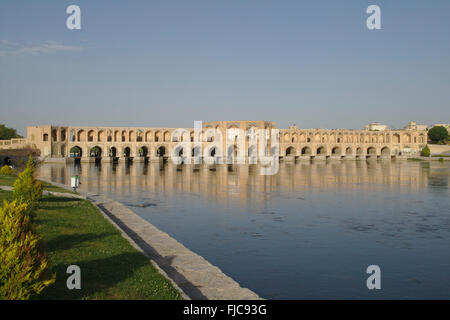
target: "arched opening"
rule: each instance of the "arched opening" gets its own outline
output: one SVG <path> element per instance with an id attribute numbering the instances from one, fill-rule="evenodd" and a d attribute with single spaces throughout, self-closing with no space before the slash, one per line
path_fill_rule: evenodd
<path id="1" fill-rule="evenodd" d="M 170 134 L 167 130 L 164 134 L 164 141 L 169 142 L 170 140 Z"/>
<path id="2" fill-rule="evenodd" d="M 116 158 L 117 156 L 117 148 L 115 147 L 111 147 L 110 149 L 109 156 L 113 158 Z"/>
<path id="3" fill-rule="evenodd" d="M 130 130 L 132 131 L 129 131 L 129 140 L 127 141 L 134 142 L 135 140 L 135 134 L 134 130 Z"/>
<path id="4" fill-rule="evenodd" d="M 66 139 L 66 131 L 67 130 L 63 129 L 61 131 L 61 141 L 65 141 Z"/>
<path id="5" fill-rule="evenodd" d="M 47 133 L 43 134 L 43 141 L 48 141 L 49 137 Z"/>
<path id="6" fill-rule="evenodd" d="M 301 149 L 301 155 L 303 156 L 307 155 L 311 155 L 311 148 L 309 147 L 305 147 Z"/>
<path id="7" fill-rule="evenodd" d="M 161 131 L 160 133 L 160 131 L 156 131 L 155 134 L 155 136 L 154 141 L 157 142 L 162 141 Z"/>
<path id="8" fill-rule="evenodd" d="M 161 157 L 165 156 L 166 152 L 166 150 L 164 146 L 160 146 L 157 150 L 157 156 L 159 157 Z"/>
<path id="9" fill-rule="evenodd" d="M 395 143 L 400 143 L 400 135 L 398 134 L 394 134 L 392 137 L 392 142 Z"/>
<path id="10" fill-rule="evenodd" d="M 372 155 L 376 155 L 376 149 L 373 147 L 369 147 L 367 150 L 367 155 L 374 156 Z"/>
<path id="11" fill-rule="evenodd" d="M 286 150 L 285 155 L 288 156 L 295 156 L 296 154 L 295 148 L 293 147 L 288 147 Z"/>
<path id="12" fill-rule="evenodd" d="M 90 130 L 89 132 L 88 130 L 88 140 L 89 142 L 93 142 L 94 140 L 94 130 Z"/>
<path id="13" fill-rule="evenodd" d="M 148 153 L 148 148 L 145 146 L 143 146 L 139 148 L 139 156 L 142 157 L 147 157 Z"/>
<path id="14" fill-rule="evenodd" d="M 145 134 L 145 141 L 147 142 L 151 142 L 152 140 L 152 133 L 151 131 L 147 131 Z"/>
<path id="15" fill-rule="evenodd" d="M 118 142 L 119 140 L 119 132 L 117 129 L 114 133 L 114 142 Z"/>
<path id="16" fill-rule="evenodd" d="M 341 151 L 340 147 L 333 147 L 332 150 L 332 155 L 341 155 Z"/>
<path id="17" fill-rule="evenodd" d="M 363 149 L 359 147 L 358 147 L 356 151 L 357 155 L 363 155 Z"/>
<path id="18" fill-rule="evenodd" d="M 104 141 L 104 137 L 105 135 L 103 130 L 100 130 L 97 135 L 97 141 L 101 142 Z"/>
<path id="19" fill-rule="evenodd" d="M 256 157 L 257 153 L 257 147 L 254 145 L 253 145 L 249 147 L 248 152 L 248 157 Z"/>
<path id="20" fill-rule="evenodd" d="M 52 141 L 55 142 L 57 141 L 57 131 L 58 130 L 54 129 L 52 131 Z"/>
<path id="21" fill-rule="evenodd" d="M 238 148 L 237 145 L 232 145 L 234 146 L 230 146 L 228 147 L 227 156 L 228 158 L 232 158 L 236 159 L 237 157 L 238 152 Z"/>
<path id="22" fill-rule="evenodd" d="M 85 141 L 86 139 L 85 131 L 83 130 L 79 130 L 77 133 L 77 141 L 82 142 L 80 141 Z"/>
<path id="23" fill-rule="evenodd" d="M 347 156 L 351 156 L 352 154 L 352 148 L 351 147 L 347 147 L 346 150 L 346 154 Z"/>
<path id="24" fill-rule="evenodd" d="M 316 154 L 319 155 L 325 155 L 326 153 L 325 148 L 322 146 L 318 148 Z"/>
<path id="25" fill-rule="evenodd" d="M 131 150 L 130 147 L 125 147 L 124 150 L 124 157 L 126 158 L 130 158 L 131 154 Z"/>
<path id="26" fill-rule="evenodd" d="M 101 158 L 102 154 L 102 149 L 100 147 L 96 146 L 94 146 L 94 147 L 90 149 L 90 157 Z"/>
<path id="27" fill-rule="evenodd" d="M 200 147 L 198 146 L 192 149 L 192 156 L 194 157 L 201 156 Z"/>
<path id="28" fill-rule="evenodd" d="M 403 143 L 411 143 L 412 139 L 411 141 L 411 135 L 409 134 L 404 134 L 402 138 L 403 138 Z"/>
<path id="29" fill-rule="evenodd" d="M 183 150 L 183 148 L 182 147 L 178 147 L 174 150 L 174 154 L 179 157 L 182 157 L 184 153 Z"/>
<path id="30" fill-rule="evenodd" d="M 82 157 L 82 149 L 80 147 L 76 146 L 75 146 L 70 149 L 70 153 L 69 156 L 74 158 L 78 158 Z"/>
<path id="31" fill-rule="evenodd" d="M 143 137 L 143 132 L 140 130 L 138 130 L 136 138 L 137 143 L 138 142 L 142 142 L 144 138 Z"/>
<path id="32" fill-rule="evenodd" d="M 390 149 L 387 147 L 383 147 L 381 150 L 381 156 L 385 157 L 389 157 L 390 155 Z"/>

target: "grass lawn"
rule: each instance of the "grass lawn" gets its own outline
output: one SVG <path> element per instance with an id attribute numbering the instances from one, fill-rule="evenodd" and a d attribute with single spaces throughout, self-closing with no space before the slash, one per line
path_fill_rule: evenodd
<path id="1" fill-rule="evenodd" d="M 181 295 L 171 284 L 152 264 L 149 259 L 134 248 L 130 244 L 110 222 L 104 218 L 100 211 L 88 201 L 66 197 L 44 196 L 36 213 L 36 220 L 37 230 L 43 237 L 49 260 L 51 273 L 56 273 L 56 282 L 40 294 L 36 299 L 181 299 Z M 72 264 L 80 266 L 81 272 L 81 290 L 68 290 L 65 282 L 70 274 L 66 274 L 67 267 Z M 12 199 L 12 192 L 0 190 L 0 199 Z"/>
<path id="2" fill-rule="evenodd" d="M 41 181 L 39 181 L 43 184 L 44 190 L 56 192 L 67 193 L 74 193 L 73 191 L 55 186 L 47 182 Z M 0 174 L 0 185 L 7 186 L 13 186 L 13 184 L 16 178 L 15 176 L 3 175 Z"/>

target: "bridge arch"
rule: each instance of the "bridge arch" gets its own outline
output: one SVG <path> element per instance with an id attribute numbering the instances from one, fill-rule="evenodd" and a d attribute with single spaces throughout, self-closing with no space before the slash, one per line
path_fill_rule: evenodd
<path id="1" fill-rule="evenodd" d="M 351 147 L 347 147 L 345 151 L 346 155 L 349 156 L 353 154 L 353 151 Z"/>
<path id="2" fill-rule="evenodd" d="M 316 155 L 321 155 L 319 156 L 326 155 L 326 150 L 324 146 L 319 146 L 321 147 L 318 147 L 316 151 Z"/>
<path id="3" fill-rule="evenodd" d="M 155 153 L 157 157 L 162 157 L 166 156 L 167 151 L 165 146 L 158 146 Z"/>
<path id="4" fill-rule="evenodd" d="M 82 157 L 83 153 L 82 148 L 78 146 L 73 146 L 69 151 L 69 156 L 72 157 L 77 158 Z"/>
<path id="5" fill-rule="evenodd" d="M 95 146 L 91 148 L 89 152 L 89 156 L 91 157 L 100 158 L 102 157 L 102 150 L 99 146 Z"/>
<path id="6" fill-rule="evenodd" d="M 370 156 L 376 155 L 376 151 L 375 147 L 368 147 L 367 150 L 367 155 L 372 155 Z"/>
<path id="7" fill-rule="evenodd" d="M 294 156 L 296 155 L 296 151 L 294 147 L 292 146 L 291 146 L 287 148 L 286 147 L 285 156 Z"/>
<path id="8" fill-rule="evenodd" d="M 301 155 L 303 156 L 307 155 L 311 155 L 312 152 L 310 147 L 306 146 L 302 148 L 301 151 Z"/>
<path id="9" fill-rule="evenodd" d="M 340 147 L 338 146 L 336 146 L 332 148 L 332 155 L 341 155 L 342 152 Z"/>

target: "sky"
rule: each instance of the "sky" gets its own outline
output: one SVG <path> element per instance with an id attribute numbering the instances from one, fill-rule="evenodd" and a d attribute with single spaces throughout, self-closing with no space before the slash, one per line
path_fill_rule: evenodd
<path id="1" fill-rule="evenodd" d="M 194 120 L 274 120 L 280 129 L 295 124 L 300 128 L 344 128 L 359 129 L 371 122 L 380 122 L 398 129 L 410 121 L 426 124 L 450 123 L 450 1 L 313 0 L 309 1 L 291 0 L 176 0 L 146 1 L 131 0 L 47 1 L 1 0 L 0 8 L 0 121 L 24 134 L 28 125 L 120 126 L 141 127 L 193 127 Z M 66 26 L 66 7 L 76 3 L 81 9 L 81 30 L 69 30 Z M 381 30 L 370 30 L 366 27 L 367 7 L 374 4 L 381 8 Z"/>

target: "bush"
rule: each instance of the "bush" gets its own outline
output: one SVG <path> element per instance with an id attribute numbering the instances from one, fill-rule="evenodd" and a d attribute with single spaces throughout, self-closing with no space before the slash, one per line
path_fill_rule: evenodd
<path id="1" fill-rule="evenodd" d="M 448 132 L 446 128 L 442 126 L 435 126 L 428 131 L 428 136 L 430 140 L 436 143 L 441 142 L 442 142 L 448 138 Z"/>
<path id="2" fill-rule="evenodd" d="M 20 203 L 26 203 L 30 206 L 30 210 L 34 209 L 38 202 L 42 197 L 43 191 L 43 187 L 41 183 L 34 178 L 34 163 L 31 155 L 27 163 L 27 166 L 23 172 L 19 174 L 13 185 L 13 195 L 16 200 Z"/>
<path id="3" fill-rule="evenodd" d="M 429 149 L 428 145 L 427 145 L 422 149 L 421 154 L 421 155 L 425 157 L 429 157 L 431 153 L 430 151 L 430 147 Z"/>
<path id="4" fill-rule="evenodd" d="M 55 275 L 48 276 L 48 261 L 39 236 L 33 230 L 28 213 L 30 209 L 28 204 L 19 202 L 15 200 L 11 202 L 4 201 L 3 206 L 0 210 L 0 299 L 17 300 L 29 299 L 31 295 L 39 293 L 55 281 Z"/>
<path id="5" fill-rule="evenodd" d="M 4 165 L 0 170 L 0 174 L 5 175 L 14 175 L 14 170 L 10 167 L 8 165 Z"/>

